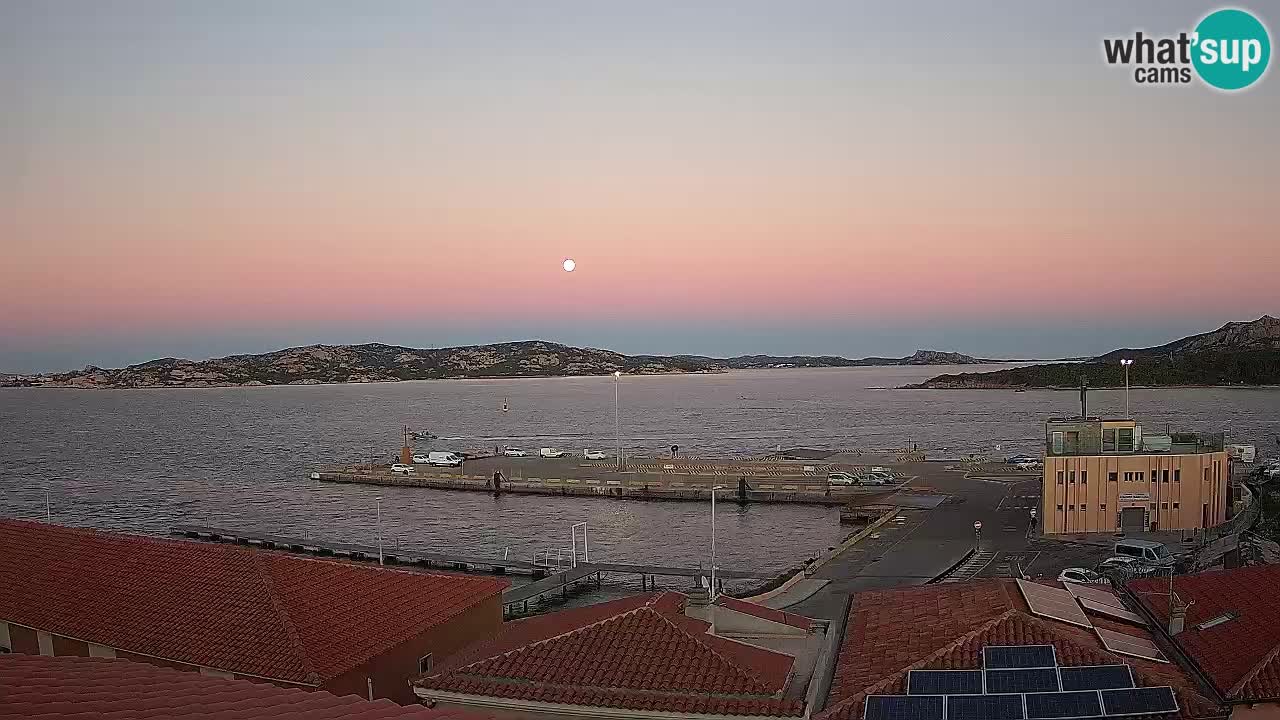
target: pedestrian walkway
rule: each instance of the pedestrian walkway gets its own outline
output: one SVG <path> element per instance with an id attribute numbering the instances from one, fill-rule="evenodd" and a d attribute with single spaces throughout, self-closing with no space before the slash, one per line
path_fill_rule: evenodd
<path id="1" fill-rule="evenodd" d="M 963 582 L 971 579 L 983 570 L 997 555 L 997 551 L 982 551 L 975 553 L 946 577 L 942 582 L 947 583 Z"/>

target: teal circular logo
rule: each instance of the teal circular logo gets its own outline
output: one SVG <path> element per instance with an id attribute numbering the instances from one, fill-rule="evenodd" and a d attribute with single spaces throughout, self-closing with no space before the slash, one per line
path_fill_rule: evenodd
<path id="1" fill-rule="evenodd" d="M 1270 40 L 1266 27 L 1250 13 L 1236 9 L 1220 9 L 1206 16 L 1196 27 L 1192 55 L 1192 62 L 1201 79 L 1212 87 L 1227 91 L 1240 90 L 1253 84 L 1266 72 L 1270 57 Z"/>

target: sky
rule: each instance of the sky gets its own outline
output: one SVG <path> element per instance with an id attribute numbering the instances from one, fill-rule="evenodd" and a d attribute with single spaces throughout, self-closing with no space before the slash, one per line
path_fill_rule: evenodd
<path id="1" fill-rule="evenodd" d="M 537 338 L 635 353 L 904 355 L 925 347 L 989 357 L 1064 357 L 1157 343 L 1280 310 L 1280 208 L 1279 79 L 1274 70 L 1248 91 L 1226 94 L 1201 85 L 1139 86 L 1128 69 L 1103 62 L 1102 38 L 1187 31 L 1216 4 L 1159 1 L 1074 5 L 1055 2 L 537 2 L 118 1 L 6 0 L 0 14 L 0 372 L 114 366 L 167 356 L 200 358 L 314 343 L 382 342 L 423 347 Z M 1277 32 L 1280 10 L 1260 3 L 1252 9 Z"/>

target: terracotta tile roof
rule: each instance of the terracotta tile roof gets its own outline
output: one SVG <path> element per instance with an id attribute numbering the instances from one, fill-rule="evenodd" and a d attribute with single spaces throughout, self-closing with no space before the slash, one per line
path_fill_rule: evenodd
<path id="1" fill-rule="evenodd" d="M 0 620 L 125 650 L 238 673 L 317 685 L 501 592 L 507 583 L 491 578 L 434 575 L 318 560 L 232 546 L 168 540 L 0 519 L 0 577 L 25 578 L 23 583 L 0 583 Z"/>
<path id="2" fill-rule="evenodd" d="M 710 624 L 684 615 L 684 595 L 669 592 L 647 594 L 593 606 L 508 623 L 500 635 L 473 648 L 416 683 L 422 689 L 494 698 L 640 710 L 737 715 L 792 716 L 804 714 L 802 702 L 781 699 L 794 661 L 790 656 L 707 634 Z"/>
<path id="3" fill-rule="evenodd" d="M 1132 667 L 1141 686 L 1173 686 L 1181 709 L 1178 714 L 1145 716 L 1151 720 L 1162 718 L 1222 718 L 1227 711 L 1203 696 L 1192 678 L 1175 665 L 1112 654 L 1103 647 L 1093 630 L 1033 616 L 1013 581 L 996 579 L 964 583 L 944 584 L 860 593 L 854 596 L 826 708 L 817 718 L 861 719 L 866 694 L 903 694 L 907 672 L 912 669 L 980 669 L 982 647 L 989 645 L 1053 644 L 1061 666 L 1126 663 Z M 1142 629 L 1093 617 L 1097 626 L 1137 635 L 1143 634 Z"/>
<path id="4" fill-rule="evenodd" d="M 51 657 L 13 654 L 0 657 L 0 718 L 32 720 L 284 720 L 480 720 L 488 715 L 468 712 L 400 706 L 388 700 L 367 701 L 354 696 L 339 697 L 326 692 L 283 688 L 267 683 L 215 678 L 130 661 L 76 657 Z"/>
<path id="5" fill-rule="evenodd" d="M 716 604 L 731 610 L 774 622 L 806 630 L 810 629 L 813 624 L 811 619 L 798 615 L 767 607 L 757 604 L 726 596 L 722 596 L 716 599 Z"/>
<path id="6" fill-rule="evenodd" d="M 1213 571 L 1174 577 L 1174 592 L 1185 603 L 1189 603 L 1184 629 L 1172 639 L 1211 681 L 1220 695 L 1231 701 L 1272 700 L 1280 699 L 1280 605 L 1280 565 L 1263 565 L 1232 570 Z M 1167 627 L 1168 619 L 1168 579 L 1151 578 L 1132 581 L 1126 587 Z M 1227 614 L 1235 615 L 1232 619 L 1201 630 L 1196 626 Z"/>

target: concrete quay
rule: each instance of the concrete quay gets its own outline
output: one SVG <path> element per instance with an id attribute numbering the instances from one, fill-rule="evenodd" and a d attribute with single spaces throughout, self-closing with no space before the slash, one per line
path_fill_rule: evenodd
<path id="1" fill-rule="evenodd" d="M 829 487 L 826 474 L 832 469 L 859 470 L 858 465 L 700 460 L 633 459 L 622 472 L 608 462 L 584 461 L 580 458 L 553 459 L 492 457 L 467 460 L 461 468 L 445 468 L 417 465 L 411 474 L 391 473 L 388 466 L 332 468 L 312 472 L 312 479 L 327 482 L 421 487 L 452 490 L 651 500 L 709 501 L 712 489 L 719 486 L 718 498 L 727 501 L 774 503 L 803 503 L 835 506 L 870 503 L 897 491 L 900 487 Z M 899 472 L 903 484 L 909 483 L 912 477 L 905 471 Z M 494 473 L 501 473 L 502 480 L 494 486 Z"/>

